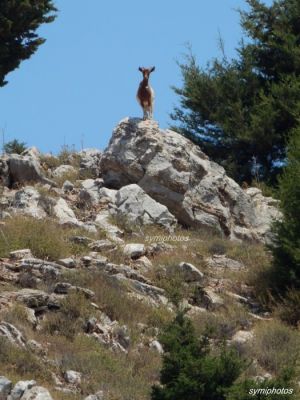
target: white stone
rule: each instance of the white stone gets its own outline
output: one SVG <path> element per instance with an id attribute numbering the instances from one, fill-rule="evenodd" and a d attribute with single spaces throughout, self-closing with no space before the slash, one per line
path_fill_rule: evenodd
<path id="1" fill-rule="evenodd" d="M 32 380 L 28 381 L 21 381 L 17 382 L 10 394 L 10 395 L 7 400 L 20 400 L 25 391 L 30 389 L 35 386 L 36 386 L 36 381 Z"/>

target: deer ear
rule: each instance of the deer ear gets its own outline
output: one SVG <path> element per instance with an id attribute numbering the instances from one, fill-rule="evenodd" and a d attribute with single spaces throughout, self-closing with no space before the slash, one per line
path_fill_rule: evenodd
<path id="1" fill-rule="evenodd" d="M 143 72 L 143 68 L 141 67 L 139 67 L 139 71 L 142 72 Z"/>
<path id="2" fill-rule="evenodd" d="M 150 70 L 150 72 L 153 72 L 155 70 L 155 66 L 153 66 Z"/>

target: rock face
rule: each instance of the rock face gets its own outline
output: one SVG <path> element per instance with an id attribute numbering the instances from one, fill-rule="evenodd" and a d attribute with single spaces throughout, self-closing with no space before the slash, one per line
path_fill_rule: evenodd
<path id="1" fill-rule="evenodd" d="M 221 233 L 233 239 L 265 240 L 272 217 L 278 218 L 279 214 L 274 205 L 263 201 L 263 224 L 261 220 L 262 214 L 260 208 L 254 200 L 253 195 L 246 192 L 234 181 L 226 175 L 225 170 L 220 166 L 212 161 L 194 144 L 190 140 L 171 130 L 160 130 L 156 121 L 147 121 L 126 118 L 120 122 L 114 131 L 108 147 L 101 158 L 101 170 L 105 185 L 117 189 L 130 184 L 136 183 L 151 197 L 168 208 L 171 213 L 175 215 L 179 222 L 189 227 L 204 228 Z"/>
<path id="2" fill-rule="evenodd" d="M 53 184 L 53 182 L 43 176 L 38 159 L 35 157 L 24 155 L 24 156 L 16 154 L 10 154 L 7 161 L 9 169 L 10 183 L 16 183 L 37 182 L 48 183 Z"/>
<path id="3" fill-rule="evenodd" d="M 160 225 L 168 229 L 172 229 L 176 224 L 176 218 L 168 211 L 167 207 L 154 200 L 137 185 L 136 184 L 132 184 L 122 187 L 116 194 L 116 199 L 115 203 L 116 207 L 116 216 L 120 218 L 124 218 L 130 223 L 143 225 L 156 224 Z"/>

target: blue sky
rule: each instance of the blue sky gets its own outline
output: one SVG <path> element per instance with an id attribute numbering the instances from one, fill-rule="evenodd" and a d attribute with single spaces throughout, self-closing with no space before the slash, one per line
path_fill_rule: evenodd
<path id="1" fill-rule="evenodd" d="M 177 97 L 171 89 L 170 85 L 181 86 L 181 75 L 175 60 L 182 61 L 186 43 L 190 43 L 199 63 L 203 65 L 212 58 L 220 55 L 218 47 L 218 31 L 223 36 L 227 57 L 234 57 L 237 45 L 242 36 L 237 9 L 246 7 L 246 0 L 153 0 L 146 2 L 139 0 L 84 0 L 57 0 L 58 16 L 55 22 L 42 27 L 39 33 L 48 40 L 29 60 L 22 63 L 20 68 L 8 75 L 8 85 L 0 89 L 0 131 L 5 133 L 6 142 L 15 138 L 30 145 L 34 145 L 44 152 L 58 152 L 64 144 L 80 149 L 82 147 L 95 147 L 103 149 L 107 145 L 114 126 L 125 116 L 141 116 L 142 112 L 135 98 L 137 87 L 142 77 L 137 67 L 155 65 L 157 70 L 151 75 L 151 82 L 156 94 L 154 117 L 164 129 L 170 122 L 169 115 L 177 101 Z M 266 0 L 266 4 L 271 4 L 272 0 Z"/>

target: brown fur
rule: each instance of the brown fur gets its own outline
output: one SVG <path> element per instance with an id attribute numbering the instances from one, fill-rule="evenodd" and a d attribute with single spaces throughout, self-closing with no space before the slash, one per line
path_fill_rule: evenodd
<path id="1" fill-rule="evenodd" d="M 150 74 L 154 71 L 155 67 L 149 68 L 144 68 L 140 67 L 139 69 L 142 73 L 143 75 L 143 79 L 140 83 L 137 94 L 137 99 L 143 110 L 143 119 L 152 118 L 153 116 L 154 95 L 154 91 L 153 90 L 149 84 L 149 78 Z"/>

